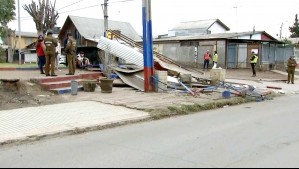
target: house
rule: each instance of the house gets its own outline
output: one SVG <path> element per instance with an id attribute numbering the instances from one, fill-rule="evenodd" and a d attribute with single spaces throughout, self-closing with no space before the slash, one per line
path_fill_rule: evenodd
<path id="1" fill-rule="evenodd" d="M 36 42 L 38 36 L 37 33 L 29 32 L 21 32 L 21 52 L 30 52 L 30 48 L 32 44 Z M 18 53 L 19 49 L 19 33 L 17 32 L 16 31 L 14 35 L 13 33 L 10 37 L 11 45 L 11 49 L 17 51 L 16 53 Z M 9 55 L 8 60 L 8 62 L 18 62 L 18 54 L 14 54 L 16 55 Z"/>
<path id="2" fill-rule="evenodd" d="M 21 48 L 22 50 L 27 48 L 28 45 L 29 47 L 32 43 L 36 42 L 38 36 L 37 33 L 27 32 L 21 32 Z M 14 48 L 19 49 L 19 35 L 17 31 L 15 35 L 16 36 L 12 36 L 10 37 L 13 47 Z"/>
<path id="3" fill-rule="evenodd" d="M 183 22 L 176 25 L 173 29 L 169 30 L 168 36 L 172 37 L 173 36 L 192 36 L 203 35 L 212 34 L 225 33 L 231 29 L 228 27 L 222 22 L 218 19 L 211 19 L 209 20 L 204 20 L 187 22 Z"/>
<path id="4" fill-rule="evenodd" d="M 287 39 L 287 40 L 291 41 L 294 47 L 294 54 L 298 61 L 299 59 L 299 38 L 291 38 Z"/>
<path id="5" fill-rule="evenodd" d="M 73 36 L 77 41 L 78 48 L 77 51 L 83 51 L 87 57 L 91 60 L 93 64 L 99 64 L 98 49 L 97 47 L 98 43 L 98 39 L 103 36 L 105 31 L 104 28 L 104 19 L 97 19 L 89 18 L 74 16 L 68 16 L 61 30 L 59 35 L 59 39 L 62 43 L 62 47 L 64 47 L 64 42 L 69 31 L 73 34 Z M 109 29 L 118 31 L 136 41 L 140 41 L 141 38 L 131 24 L 126 22 L 112 21 L 108 21 Z"/>
<path id="6" fill-rule="evenodd" d="M 219 55 L 219 66 L 223 68 L 250 68 L 250 59 L 252 51 L 257 52 L 260 57 L 259 61 L 259 66 L 264 69 L 274 68 L 274 67 L 279 65 L 283 66 L 288 57 L 293 54 L 293 49 L 285 45 L 264 31 L 257 32 L 256 30 L 252 32 L 234 33 L 227 33 L 209 34 L 186 36 L 166 37 L 154 40 L 154 49 L 158 52 L 183 65 L 187 66 L 194 65 L 203 67 L 204 53 L 208 50 L 213 51 L 217 50 Z"/>

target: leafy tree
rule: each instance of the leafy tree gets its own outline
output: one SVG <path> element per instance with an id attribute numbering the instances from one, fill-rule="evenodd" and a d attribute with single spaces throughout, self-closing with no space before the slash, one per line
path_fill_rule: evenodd
<path id="1" fill-rule="evenodd" d="M 9 40 L 8 35 L 10 31 L 8 28 L 8 23 L 15 19 L 15 12 L 14 12 L 16 8 L 15 5 L 15 0 L 0 0 L 0 34 L 1 38 L 4 43 L 4 44 L 9 45 L 8 38 Z"/>
<path id="2" fill-rule="evenodd" d="M 295 38 L 299 37 L 299 25 L 298 14 L 296 14 L 295 21 L 294 25 L 291 27 L 289 27 L 289 29 L 292 34 L 291 33 L 291 38 Z"/>
<path id="3" fill-rule="evenodd" d="M 59 15 L 57 11 L 55 10 L 56 0 L 55 0 L 54 5 L 50 4 L 50 1 L 48 0 L 39 0 L 39 4 L 38 4 L 32 0 L 32 3 L 27 5 L 24 5 L 23 7 L 33 19 L 36 25 L 37 33 L 39 34 L 43 34 L 49 29 L 54 29 L 55 26 L 58 18 L 59 18 Z"/>

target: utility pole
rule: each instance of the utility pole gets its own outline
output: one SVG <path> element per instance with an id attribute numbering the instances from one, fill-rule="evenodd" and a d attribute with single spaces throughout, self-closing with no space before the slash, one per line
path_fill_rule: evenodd
<path id="1" fill-rule="evenodd" d="M 234 6 L 236 7 L 232 7 L 236 9 L 236 34 L 238 31 L 238 6 Z"/>
<path id="2" fill-rule="evenodd" d="M 280 39 L 282 39 L 282 31 L 284 23 L 283 22 L 280 28 Z"/>
<path id="3" fill-rule="evenodd" d="M 22 64 L 21 57 L 21 25 L 20 10 L 20 0 L 18 0 L 18 25 L 19 33 L 18 31 L 19 41 L 18 39 L 19 43 L 19 64 Z"/>
<path id="4" fill-rule="evenodd" d="M 108 22 L 108 0 L 104 0 L 104 31 L 105 31 L 104 35 L 107 39 L 108 37 L 108 28 L 109 30 L 108 25 L 109 27 Z M 105 62 L 104 66 L 105 64 L 104 70 L 106 71 L 107 75 L 107 76 L 111 76 L 107 73 L 110 73 L 108 72 L 109 62 L 109 53 L 107 52 L 105 52 Z"/>
<path id="5" fill-rule="evenodd" d="M 154 83 L 153 79 L 154 73 L 154 66 L 153 49 L 153 45 L 152 26 L 151 7 L 151 0 L 143 0 L 143 10 L 142 8 L 143 14 L 143 38 L 144 66 L 144 81 L 145 79 L 144 88 L 146 93 L 154 92 Z"/>

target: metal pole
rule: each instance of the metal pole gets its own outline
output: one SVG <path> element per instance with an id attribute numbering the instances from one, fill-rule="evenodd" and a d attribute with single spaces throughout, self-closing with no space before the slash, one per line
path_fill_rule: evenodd
<path id="1" fill-rule="evenodd" d="M 21 26 L 20 11 L 20 0 L 18 0 L 18 27 L 19 31 L 18 35 L 19 33 L 18 37 L 19 35 L 19 41 L 18 39 L 19 43 L 19 64 L 22 64 L 21 59 Z"/>
<path id="2" fill-rule="evenodd" d="M 109 27 L 108 22 L 108 0 L 104 0 L 104 32 L 105 30 L 104 35 L 107 39 L 108 37 L 108 25 Z M 104 69 L 107 74 L 108 78 L 110 76 L 108 71 L 109 57 L 109 53 L 107 52 L 105 52 L 105 58 Z"/>
<path id="3" fill-rule="evenodd" d="M 144 81 L 145 79 L 144 88 L 146 93 L 153 92 L 154 92 L 155 86 L 154 88 L 153 78 L 152 78 L 154 75 L 154 67 L 153 48 L 153 42 L 152 29 L 151 10 L 151 0 L 143 0 L 143 38 L 144 58 Z"/>

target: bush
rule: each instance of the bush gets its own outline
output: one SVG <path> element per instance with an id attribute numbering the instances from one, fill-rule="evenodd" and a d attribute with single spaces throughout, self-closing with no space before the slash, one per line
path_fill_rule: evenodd
<path id="1" fill-rule="evenodd" d="M 4 50 L 1 46 L 0 48 L 0 63 L 5 63 L 6 61 L 6 55 L 5 48 Z"/>

